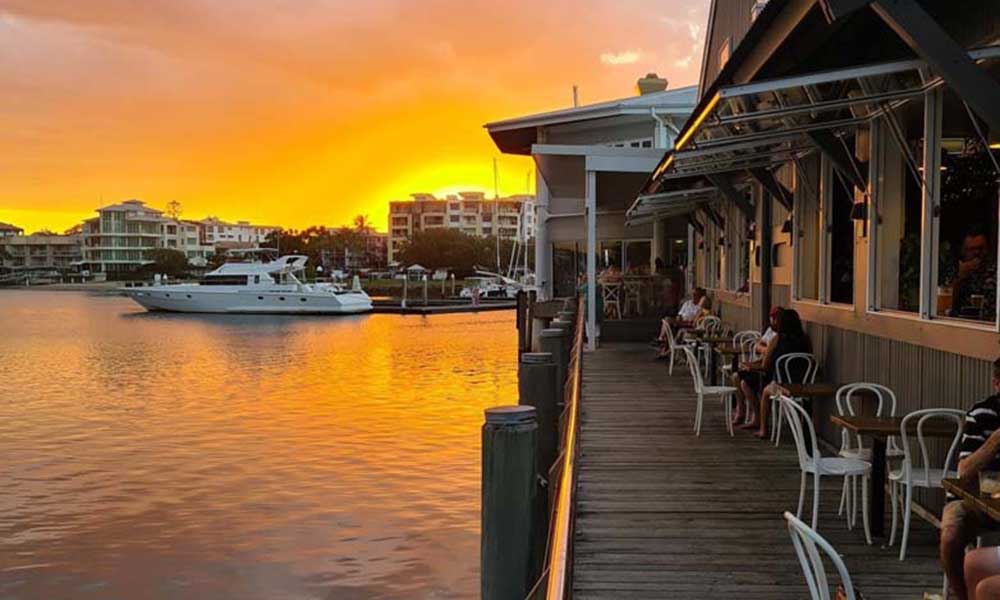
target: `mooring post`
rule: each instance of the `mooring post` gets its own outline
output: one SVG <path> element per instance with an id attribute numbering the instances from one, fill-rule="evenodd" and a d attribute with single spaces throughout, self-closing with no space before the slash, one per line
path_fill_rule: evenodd
<path id="1" fill-rule="evenodd" d="M 533 536 L 537 483 L 536 460 L 538 427 L 535 408 L 531 406 L 504 406 L 486 410 L 482 436 L 481 565 L 481 598 L 485 600 L 522 600 L 528 592 L 535 576 L 533 562 Z"/>
<path id="2" fill-rule="evenodd" d="M 560 409 L 564 403 L 564 391 L 568 366 L 569 356 L 565 342 L 567 335 L 564 329 L 557 327 L 543 329 L 540 336 L 540 346 L 541 352 L 551 354 L 556 367 L 556 396 L 558 405 Z"/>
<path id="3" fill-rule="evenodd" d="M 428 277 L 425 273 L 423 276 L 423 302 L 424 306 L 428 306 Z"/>
<path id="4" fill-rule="evenodd" d="M 516 324 L 518 335 L 518 351 L 519 355 L 530 350 L 526 349 L 528 330 L 526 317 L 527 315 L 527 295 L 525 291 L 519 290 L 516 294 Z"/>
<path id="5" fill-rule="evenodd" d="M 519 388 L 519 404 L 533 406 L 537 412 L 536 417 L 538 425 L 538 473 L 545 474 L 556 460 L 558 449 L 558 422 L 559 412 L 556 404 L 562 399 L 556 398 L 557 369 L 553 354 L 544 352 L 528 352 L 521 355 L 518 374 Z"/>
<path id="6" fill-rule="evenodd" d="M 409 280 L 408 274 L 404 272 L 403 287 L 403 294 L 401 302 L 401 307 L 405 309 L 407 305 L 408 287 L 408 278 Z"/>

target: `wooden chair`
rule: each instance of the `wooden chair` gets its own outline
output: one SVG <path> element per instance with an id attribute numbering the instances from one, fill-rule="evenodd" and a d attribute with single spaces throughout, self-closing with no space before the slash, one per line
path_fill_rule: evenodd
<path id="1" fill-rule="evenodd" d="M 620 320 L 622 317 L 622 311 L 620 299 L 622 287 L 622 282 L 604 282 L 601 287 L 602 291 L 602 298 L 605 314 L 609 319 L 614 318 Z"/>

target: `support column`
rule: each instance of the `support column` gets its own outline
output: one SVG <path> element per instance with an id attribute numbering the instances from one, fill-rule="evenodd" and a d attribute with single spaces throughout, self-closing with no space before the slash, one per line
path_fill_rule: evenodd
<path id="1" fill-rule="evenodd" d="M 552 298 L 553 291 L 552 284 L 552 252 L 547 229 L 547 225 L 549 201 L 549 191 L 541 171 L 536 167 L 536 206 L 535 229 L 535 280 L 540 300 L 544 301 Z"/>
<path id="2" fill-rule="evenodd" d="M 771 194 L 766 190 L 761 190 L 761 207 L 760 230 L 761 241 L 760 248 L 761 290 L 761 304 L 759 308 L 760 321 L 762 329 L 769 321 L 769 315 L 771 307 L 771 292 L 773 276 L 772 267 L 773 246 L 772 233 L 772 216 L 773 202 Z"/>
<path id="3" fill-rule="evenodd" d="M 586 223 L 587 235 L 586 245 L 587 251 L 587 300 L 587 349 L 591 351 L 596 350 L 599 336 L 597 329 L 597 283 L 596 279 L 597 257 L 596 171 L 586 171 L 585 192 Z"/>
<path id="4" fill-rule="evenodd" d="M 666 222 L 662 219 L 657 219 L 653 221 L 653 234 L 651 246 L 650 268 L 650 272 L 655 273 L 656 259 L 658 258 L 666 264 L 667 263 L 666 246 Z"/>

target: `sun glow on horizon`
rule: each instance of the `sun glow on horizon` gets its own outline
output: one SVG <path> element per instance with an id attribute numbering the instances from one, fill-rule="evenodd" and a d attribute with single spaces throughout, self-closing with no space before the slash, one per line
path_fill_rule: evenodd
<path id="1" fill-rule="evenodd" d="M 0 95 L 5 135 L 0 137 L 4 185 L 0 193 L 0 219 L 31 231 L 45 229 L 61 232 L 93 216 L 98 206 L 135 198 L 158 210 L 174 199 L 183 205 L 182 218 L 199 219 L 209 216 L 293 228 L 349 225 L 355 215 L 367 215 L 377 230 L 387 230 L 388 203 L 422 191 L 440 196 L 467 190 L 494 194 L 493 159 L 498 159 L 499 195 L 534 193 L 534 165 L 529 157 L 501 155 L 483 127 L 483 123 L 569 107 L 576 84 L 583 104 L 632 95 L 637 77 L 656 71 L 677 87 L 697 82 L 697 59 L 687 65 L 707 17 L 708 0 L 644 0 L 627 4 L 597 0 L 584 13 L 562 0 L 540 5 L 522 0 L 501 4 L 445 0 L 430 4 L 376 0 L 330 8 L 330 4 L 304 2 L 293 12 L 276 10 L 272 0 L 247 0 L 235 3 L 200 0 L 156 0 L 145 4 L 100 0 L 80 4 L 50 0 L 0 1 Z M 484 35 L 484 22 L 499 32 L 527 31 L 525 36 Z M 601 56 L 621 54 L 628 49 L 627 60 L 601 61 Z M 554 31 L 559 35 L 531 35 L 537 31 Z"/>

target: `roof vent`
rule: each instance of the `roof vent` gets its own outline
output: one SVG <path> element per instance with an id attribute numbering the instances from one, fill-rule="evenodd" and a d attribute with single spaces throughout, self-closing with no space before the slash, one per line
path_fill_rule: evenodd
<path id="1" fill-rule="evenodd" d="M 637 81 L 638 90 L 640 95 L 665 91 L 668 85 L 668 80 L 664 78 L 660 78 L 656 73 L 649 73 Z"/>

